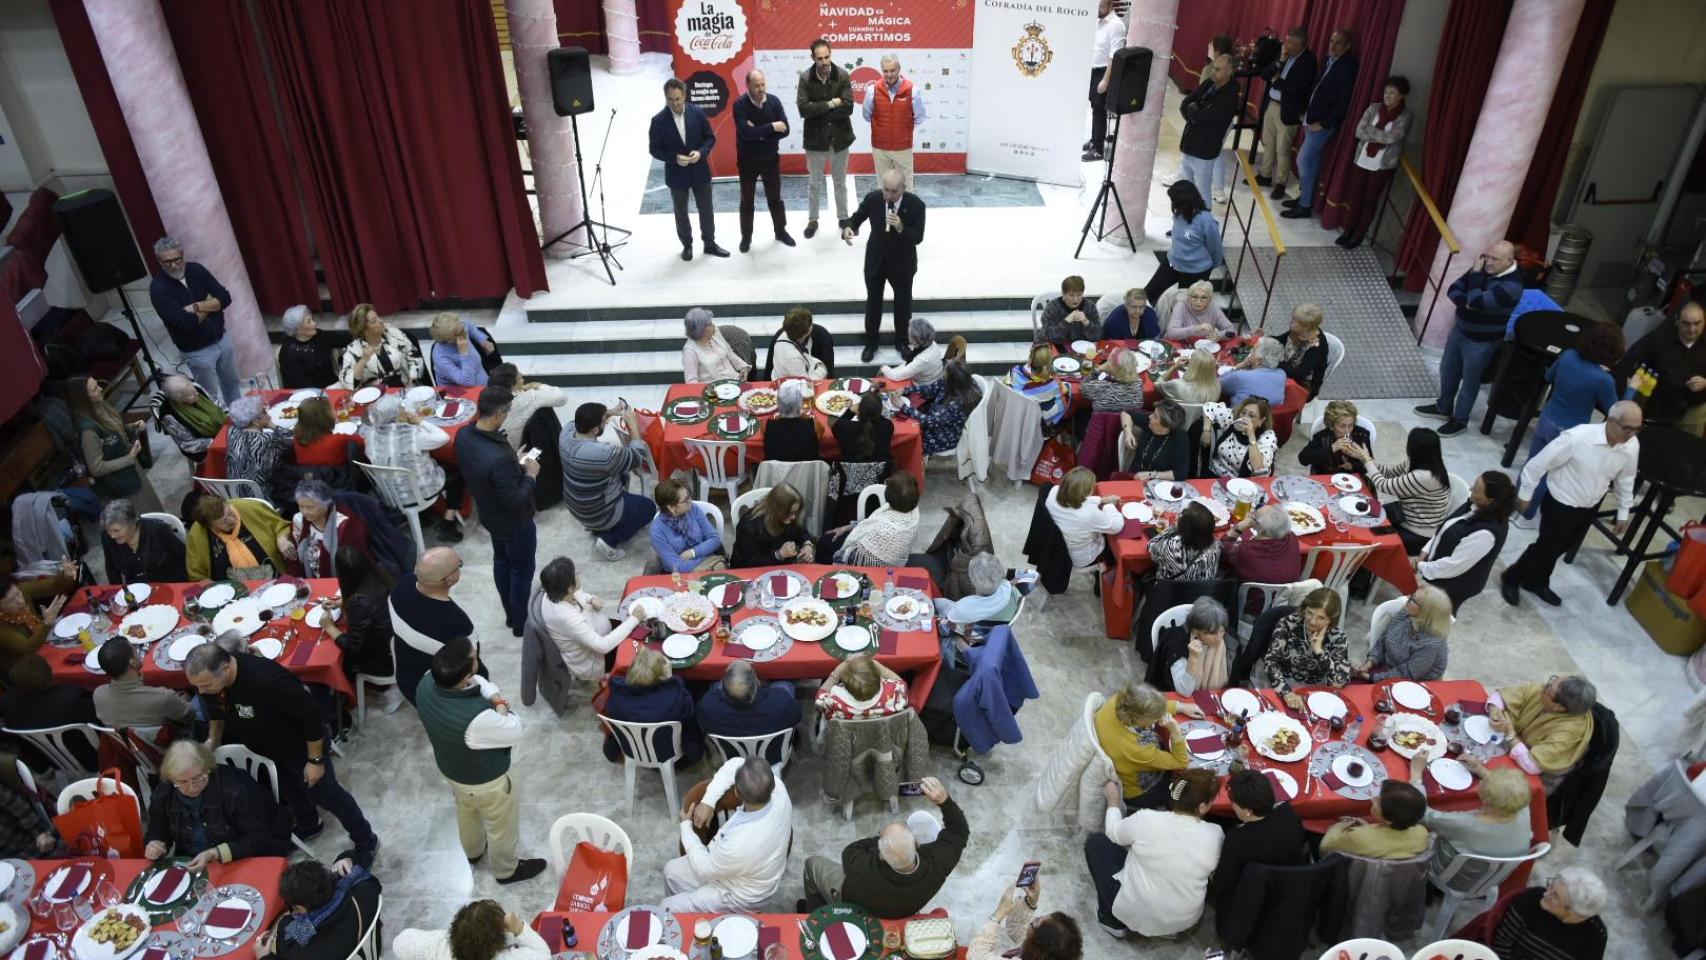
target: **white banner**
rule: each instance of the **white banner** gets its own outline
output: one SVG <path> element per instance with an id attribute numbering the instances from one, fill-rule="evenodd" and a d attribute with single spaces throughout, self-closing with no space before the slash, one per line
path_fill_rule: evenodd
<path id="1" fill-rule="evenodd" d="M 1092 52 L 1097 24 L 1097 0 L 975 0 L 967 170 L 972 172 L 1071 185 L 1082 182 L 1081 159 Z"/>

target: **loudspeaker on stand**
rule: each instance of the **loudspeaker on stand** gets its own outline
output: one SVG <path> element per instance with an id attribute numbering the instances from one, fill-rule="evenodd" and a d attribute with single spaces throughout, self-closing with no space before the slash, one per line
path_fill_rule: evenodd
<path id="1" fill-rule="evenodd" d="M 548 51 L 548 65 L 550 74 L 554 109 L 559 116 L 576 116 L 588 113 L 595 109 L 589 54 L 584 47 L 562 47 Z"/>
<path id="2" fill-rule="evenodd" d="M 1109 69 L 1108 109 L 1119 116 L 1139 112 L 1144 108 L 1147 88 L 1153 63 L 1153 50 L 1141 47 L 1126 47 L 1116 52 L 1111 59 Z"/>
<path id="3" fill-rule="evenodd" d="M 133 239 L 122 209 L 113 193 L 104 189 L 90 189 L 65 195 L 54 202 L 53 210 L 60 223 L 69 251 L 91 292 L 99 293 L 148 276 L 148 272 Z"/>

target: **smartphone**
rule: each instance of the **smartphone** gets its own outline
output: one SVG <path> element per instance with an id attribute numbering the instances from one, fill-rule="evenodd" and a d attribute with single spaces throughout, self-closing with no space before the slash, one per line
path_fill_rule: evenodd
<path id="1" fill-rule="evenodd" d="M 519 462 L 524 464 L 538 459 L 541 454 L 541 450 L 534 448 L 526 448 L 519 455 Z"/>
<path id="2" fill-rule="evenodd" d="M 898 784 L 898 795 L 901 797 L 920 797 L 924 795 L 924 792 L 921 781 L 905 781 Z"/>
<path id="3" fill-rule="evenodd" d="M 1016 881 L 1015 886 L 1022 889 L 1031 887 L 1035 882 L 1040 870 L 1040 861 L 1030 861 L 1023 864 Z"/>

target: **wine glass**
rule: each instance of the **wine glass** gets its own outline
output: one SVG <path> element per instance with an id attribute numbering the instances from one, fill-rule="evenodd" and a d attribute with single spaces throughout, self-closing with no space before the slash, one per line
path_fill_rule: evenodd
<path id="1" fill-rule="evenodd" d="M 53 904 L 48 899 L 44 890 L 38 890 L 25 901 L 29 912 L 39 920 L 46 922 L 52 917 Z"/>
<path id="2" fill-rule="evenodd" d="M 1318 720 L 1313 726 L 1311 730 L 1311 736 L 1314 742 L 1318 744 L 1325 743 L 1328 738 L 1328 726 L 1326 721 L 1322 720 Z"/>
<path id="3" fill-rule="evenodd" d="M 68 934 L 78 926 L 81 922 L 74 905 L 72 901 L 68 900 L 53 904 L 52 915 L 56 927 L 62 934 Z"/>
<path id="4" fill-rule="evenodd" d="M 110 907 L 117 903 L 121 900 L 121 893 L 113 882 L 108 878 L 103 876 L 96 884 L 94 894 L 96 900 L 104 907 Z"/>

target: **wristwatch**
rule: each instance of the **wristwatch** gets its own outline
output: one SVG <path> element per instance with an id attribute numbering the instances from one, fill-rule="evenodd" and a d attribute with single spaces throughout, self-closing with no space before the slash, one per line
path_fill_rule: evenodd
<path id="1" fill-rule="evenodd" d="M 323 755 L 319 757 L 315 757 L 311 756 L 307 758 L 307 762 L 311 764 L 324 766 L 326 762 L 326 757 Z"/>

